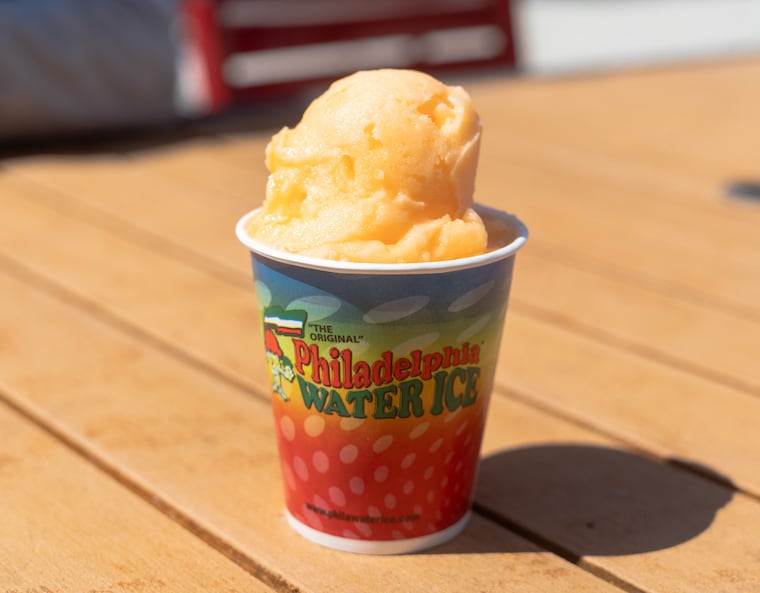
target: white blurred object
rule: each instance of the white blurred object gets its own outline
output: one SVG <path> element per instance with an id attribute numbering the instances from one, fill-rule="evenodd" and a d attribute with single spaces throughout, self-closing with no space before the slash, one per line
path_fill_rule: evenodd
<path id="1" fill-rule="evenodd" d="M 518 41 L 518 63 L 528 73 L 551 74 L 602 69 L 756 53 L 760 50 L 760 0 L 513 0 Z"/>
<path id="2" fill-rule="evenodd" d="M 230 57 L 224 65 L 225 78 L 232 87 L 243 88 L 249 86 L 296 81 L 318 76 L 330 76 L 337 77 L 354 70 L 389 67 L 408 68 L 421 61 L 428 65 L 447 64 L 452 65 L 469 61 L 494 59 L 500 55 L 506 42 L 503 32 L 494 24 L 435 31 L 417 35 L 398 34 L 351 40 L 345 40 L 255 51 L 237 54 Z"/>

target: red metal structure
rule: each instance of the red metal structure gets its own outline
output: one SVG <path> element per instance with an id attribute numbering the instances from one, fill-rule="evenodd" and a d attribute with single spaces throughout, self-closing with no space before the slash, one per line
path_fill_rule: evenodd
<path id="1" fill-rule="evenodd" d="M 516 62 L 512 20 L 509 0 L 290 0 L 186 0 L 185 14 L 206 66 L 210 97 L 215 107 L 296 91 L 308 84 L 320 83 L 363 68 L 392 67 L 415 68 L 431 72 L 487 66 L 514 67 Z"/>

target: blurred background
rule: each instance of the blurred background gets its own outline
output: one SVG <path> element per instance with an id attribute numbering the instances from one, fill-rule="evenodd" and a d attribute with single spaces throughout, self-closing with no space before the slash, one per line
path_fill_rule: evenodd
<path id="1" fill-rule="evenodd" d="M 526 70 L 539 74 L 554 74 L 716 58 L 755 53 L 760 49 L 760 2 L 753 0 L 520 0 L 511 3 L 519 26 L 521 63 Z"/>
<path id="2" fill-rule="evenodd" d="M 464 75 L 556 77 L 586 75 L 624 68 L 647 67 L 760 53 L 760 0 L 367 0 L 0 0 L 0 142 L 8 143 L 31 137 L 46 137 L 161 126 L 211 118 L 239 109 L 255 110 L 310 98 L 336 77 L 359 69 L 385 67 L 419 68 L 444 78 Z"/>

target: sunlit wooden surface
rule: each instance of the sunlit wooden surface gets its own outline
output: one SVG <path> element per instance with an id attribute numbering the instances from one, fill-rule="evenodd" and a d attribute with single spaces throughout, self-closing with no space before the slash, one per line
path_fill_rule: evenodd
<path id="1" fill-rule="evenodd" d="M 757 592 L 760 588 L 760 203 L 726 196 L 731 181 L 760 179 L 760 61 L 746 60 L 545 81 L 496 77 L 466 80 L 485 125 L 476 200 L 517 213 L 531 228 L 530 244 L 518 254 L 516 275 L 484 447 L 474 518 L 461 537 L 429 552 L 395 557 L 372 557 L 329 551 L 303 540 L 286 525 L 264 367 L 247 253 L 232 234 L 237 217 L 261 202 L 266 177 L 262 151 L 273 129 L 213 133 L 131 148 L 8 157 L 0 167 L 0 592 L 264 591 L 342 592 Z"/>

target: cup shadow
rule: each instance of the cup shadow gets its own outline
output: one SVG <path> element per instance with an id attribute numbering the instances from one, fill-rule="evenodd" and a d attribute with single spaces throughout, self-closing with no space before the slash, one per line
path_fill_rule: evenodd
<path id="1" fill-rule="evenodd" d="M 581 444 L 554 444 L 506 450 L 486 456 L 481 462 L 476 494 L 476 512 L 566 557 L 631 555 L 669 548 L 694 538 L 709 528 L 718 511 L 730 501 L 733 495 L 729 480 L 702 466 L 699 474 L 688 470 L 683 460 L 663 463 L 621 449 Z M 492 536 L 482 541 L 483 527 L 476 524 L 467 528 L 458 538 L 436 549 L 432 553 L 518 552 L 535 550 L 534 546 L 526 546 L 520 538 Z M 714 479 L 707 479 L 701 474 L 709 474 Z"/>

